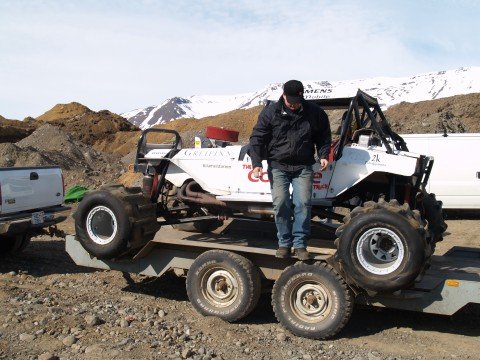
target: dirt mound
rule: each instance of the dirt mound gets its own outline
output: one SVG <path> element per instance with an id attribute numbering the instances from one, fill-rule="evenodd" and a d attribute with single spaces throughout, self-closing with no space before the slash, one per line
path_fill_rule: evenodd
<path id="1" fill-rule="evenodd" d="M 0 143 L 10 143 L 18 141 L 25 137 L 29 135 L 35 130 L 37 126 L 35 122 L 26 120 L 22 121 L 6 119 L 0 115 Z"/>
<path id="2" fill-rule="evenodd" d="M 74 102 L 67 104 L 58 104 L 36 119 L 40 122 L 47 122 L 60 128 L 74 139 L 95 147 L 96 149 L 109 152 L 115 152 L 110 145 L 114 140 L 117 134 L 124 132 L 128 133 L 133 132 L 139 129 L 122 117 L 107 110 L 96 112 L 81 104 Z"/>
<path id="3" fill-rule="evenodd" d="M 435 100 L 412 103 L 403 102 L 388 109 L 385 113 L 395 131 L 399 133 L 441 133 L 445 131 L 451 133 L 476 132 L 480 132 L 480 99 L 480 93 L 472 93 L 474 94 L 461 95 Z"/>
<path id="4" fill-rule="evenodd" d="M 77 102 L 73 102 L 68 104 L 58 104 L 37 118 L 37 120 L 48 122 L 53 121 L 69 120 L 74 118 L 79 117 L 92 112 L 89 108 Z"/>
<path id="5" fill-rule="evenodd" d="M 67 188 L 73 185 L 78 184 L 88 187 L 96 187 L 103 184 L 114 182 L 126 169 L 120 161 L 120 156 L 100 152 L 76 140 L 56 127 L 46 123 L 29 136 L 14 144 L 1 144 L 0 151 L 3 160 L 0 166 L 35 166 L 56 165 L 61 167 L 63 171 Z"/>
<path id="6" fill-rule="evenodd" d="M 32 151 L 32 149 L 25 149 L 14 144 L 10 143 L 0 143 L 0 168 L 7 167 L 17 167 L 40 166 L 50 166 L 55 164 L 54 160 L 43 154 L 37 151 Z"/>

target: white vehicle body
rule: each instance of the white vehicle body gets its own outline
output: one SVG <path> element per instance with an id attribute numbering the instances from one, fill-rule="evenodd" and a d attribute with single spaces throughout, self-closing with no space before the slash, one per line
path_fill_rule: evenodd
<path id="1" fill-rule="evenodd" d="M 259 202 L 272 203 L 270 186 L 267 171 L 268 166 L 266 161 L 262 162 L 264 171 L 259 178 L 253 178 L 252 173 L 252 163 L 247 153 L 241 158 L 241 145 L 236 145 L 223 148 L 204 148 L 182 149 L 170 159 L 171 163 L 165 178 L 177 187 L 181 187 L 188 179 L 195 179 L 203 189 L 223 201 Z M 358 183 L 376 172 L 389 173 L 404 176 L 413 176 L 419 155 L 396 150 L 394 154 L 388 154 L 384 146 L 371 146 L 354 144 L 345 147 L 341 159 L 331 162 L 326 170 L 320 171 L 318 163 L 314 165 L 314 178 L 312 200 L 313 205 L 322 204 L 325 199 L 335 198 Z M 148 152 L 145 157 L 152 165 L 164 159 L 169 150 L 163 149 L 156 149 Z"/>
<path id="2" fill-rule="evenodd" d="M 2 202 L 0 205 L 0 215 L 10 214 L 23 211 L 35 209 L 39 209 L 63 204 L 63 185 L 61 169 L 57 167 L 44 167 L 42 168 L 8 168 L 0 169 L 0 187 Z"/>
<path id="3" fill-rule="evenodd" d="M 34 167 L 30 168 L 4 168 L 0 169 L 0 235 L 14 235 L 31 232 L 33 228 L 40 228 L 54 224 L 54 212 L 66 209 L 62 207 L 64 196 L 64 192 L 62 174 L 60 167 Z"/>
<path id="4" fill-rule="evenodd" d="M 469 133 L 467 134 L 449 134 L 445 136 L 442 134 L 417 134 L 401 135 L 407 144 L 409 150 L 417 153 L 421 153 L 430 156 L 434 157 L 434 165 L 427 186 L 427 191 L 435 193 L 438 199 L 442 201 L 444 209 L 480 209 L 480 157 L 475 156 L 475 149 L 480 149 L 480 133 Z M 462 156 L 468 149 L 472 153 L 472 156 Z"/>

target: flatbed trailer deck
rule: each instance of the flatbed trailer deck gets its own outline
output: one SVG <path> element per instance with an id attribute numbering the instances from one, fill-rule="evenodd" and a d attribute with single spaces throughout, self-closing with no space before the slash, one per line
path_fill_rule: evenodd
<path id="1" fill-rule="evenodd" d="M 257 271 L 260 278 L 270 280 L 263 283 L 263 290 L 274 282 L 272 294 L 275 313 L 282 324 L 297 335 L 316 338 L 328 338 L 341 330 L 350 317 L 354 302 L 374 306 L 446 315 L 451 315 L 470 303 L 480 303 L 480 249 L 455 247 L 442 256 L 432 256 L 430 266 L 421 278 L 410 287 L 391 294 L 369 294 L 352 290 L 335 270 L 335 247 L 327 232 L 314 232 L 315 236 L 309 242 L 309 249 L 314 258 L 307 264 L 299 262 L 294 258 L 288 259 L 275 259 L 276 239 L 273 224 L 234 220 L 228 225 L 215 233 L 195 234 L 175 230 L 169 226 L 162 227 L 155 237 L 132 258 L 115 260 L 102 260 L 92 257 L 71 234 L 66 239 L 66 250 L 77 265 L 93 268 L 114 270 L 159 277 L 168 271 L 173 271 L 178 275 L 186 275 L 191 272 L 199 275 L 200 297 L 211 305 L 211 309 L 194 296 L 189 288 L 193 282 L 187 275 L 187 292 L 194 307 L 204 315 L 216 315 L 227 320 L 239 320 L 238 316 L 233 317 L 214 311 L 217 306 L 222 309 L 231 305 L 224 302 L 227 298 L 232 302 L 234 296 L 240 296 L 242 270 L 238 273 L 227 266 L 220 265 L 202 274 L 202 264 L 213 263 L 202 259 L 209 256 L 230 255 L 239 262 L 238 258 L 245 259 L 250 265 L 244 268 Z M 295 286 L 288 301 L 290 280 L 302 277 L 306 279 Z M 254 299 L 241 314 L 241 318 L 252 310 L 256 303 Z M 252 285 L 257 301 L 261 289 L 259 285 Z M 282 317 L 278 312 L 287 311 Z M 221 259 L 214 264 L 222 264 Z M 281 303 L 276 306 L 276 299 Z"/>

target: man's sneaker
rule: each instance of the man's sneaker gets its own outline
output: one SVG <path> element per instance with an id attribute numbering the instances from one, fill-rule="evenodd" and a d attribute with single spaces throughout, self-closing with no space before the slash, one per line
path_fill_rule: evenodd
<path id="1" fill-rule="evenodd" d="M 278 258 L 288 258 L 291 256 L 291 252 L 290 248 L 286 247 L 279 247 L 276 252 L 276 255 L 274 255 Z"/>
<path id="2" fill-rule="evenodd" d="M 301 261 L 305 261 L 310 259 L 310 253 L 304 248 L 295 248 L 294 251 L 296 257 Z"/>

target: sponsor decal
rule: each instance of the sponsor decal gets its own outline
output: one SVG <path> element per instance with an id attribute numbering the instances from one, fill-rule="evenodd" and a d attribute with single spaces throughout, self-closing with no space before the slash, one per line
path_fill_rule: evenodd
<path id="1" fill-rule="evenodd" d="M 226 169 L 230 169 L 231 167 L 231 165 L 217 164 L 203 164 L 203 167 L 206 168 L 211 168 Z"/>
<path id="2" fill-rule="evenodd" d="M 312 88 L 308 88 L 304 90 L 304 98 L 307 99 L 321 99 L 330 98 L 332 93 L 333 93 L 333 89 L 330 83 L 326 82 L 321 84 L 322 88 L 318 88 L 314 89 Z"/>
<path id="3" fill-rule="evenodd" d="M 321 180 L 323 176 L 321 172 L 314 172 L 313 175 L 313 190 L 320 190 L 325 189 L 329 186 L 326 184 L 321 184 Z"/>
<path id="4" fill-rule="evenodd" d="M 230 153 L 228 150 L 224 149 L 220 149 L 212 148 L 214 149 L 205 148 L 203 149 L 187 149 L 184 151 L 184 155 L 188 157 L 231 157 L 235 155 Z"/>
<path id="5" fill-rule="evenodd" d="M 262 172 L 259 178 L 257 178 L 253 177 L 253 168 L 252 170 L 248 172 L 248 180 L 251 182 L 262 182 L 266 183 L 269 182 L 268 175 L 268 173 L 266 172 Z"/>
<path id="6" fill-rule="evenodd" d="M 367 161 L 364 163 L 366 164 L 378 166 L 386 166 L 386 164 L 383 164 L 380 159 L 379 154 L 373 154 L 373 156 Z"/>
<path id="7" fill-rule="evenodd" d="M 323 88 L 319 89 L 306 89 L 304 90 L 304 94 L 328 94 L 332 93 L 333 89 L 331 88 Z"/>

